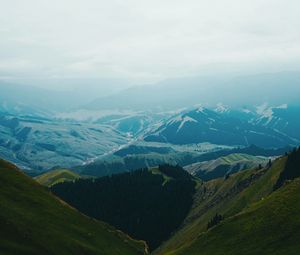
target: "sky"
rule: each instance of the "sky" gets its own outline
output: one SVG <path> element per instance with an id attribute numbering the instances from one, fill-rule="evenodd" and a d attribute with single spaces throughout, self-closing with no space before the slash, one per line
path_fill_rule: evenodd
<path id="1" fill-rule="evenodd" d="M 272 72 L 292 70 L 300 70 L 300 0 L 184 0 L 108 0 L 0 0 L 0 79 L 20 80 L 83 79 L 115 79 L 138 83 L 149 83 L 171 78 L 222 73 Z M 43 86 L 51 86 L 46 81 Z"/>

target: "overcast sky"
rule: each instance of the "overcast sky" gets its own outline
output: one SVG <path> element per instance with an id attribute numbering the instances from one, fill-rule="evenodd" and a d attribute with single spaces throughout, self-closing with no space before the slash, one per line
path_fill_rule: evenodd
<path id="1" fill-rule="evenodd" d="M 142 83 L 183 76 L 210 74 L 214 72 L 255 72 L 293 70 L 300 70 L 300 0 L 154 0 L 6 0 L 0 0 L 0 77 L 13 79 L 92 78 L 109 78 L 130 80 Z"/>

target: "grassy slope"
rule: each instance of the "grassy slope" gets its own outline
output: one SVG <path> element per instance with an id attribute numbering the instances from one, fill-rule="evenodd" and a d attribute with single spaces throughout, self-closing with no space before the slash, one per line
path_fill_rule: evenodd
<path id="1" fill-rule="evenodd" d="M 164 181 L 162 185 L 164 185 L 173 179 L 174 178 L 170 177 L 159 171 L 158 167 L 152 167 L 154 168 L 150 168 L 149 171 L 153 174 L 161 175 L 164 179 Z"/>
<path id="2" fill-rule="evenodd" d="M 263 149 L 255 146 L 239 149 L 241 148 L 231 149 L 217 146 L 209 144 L 180 146 L 162 143 L 154 143 L 141 141 L 136 145 L 129 146 L 130 148 L 126 147 L 114 153 L 98 159 L 94 162 L 76 167 L 73 169 L 75 170 L 83 175 L 92 176 L 97 176 L 99 177 L 138 169 L 148 167 L 148 168 L 167 163 L 174 165 L 178 164 L 181 166 L 185 166 L 200 162 L 215 160 L 221 157 L 225 157 L 231 154 L 246 154 L 256 156 L 260 155 L 265 157 L 282 155 L 292 148 L 285 148 L 273 150 L 274 149 Z M 143 149 L 149 145 L 154 147 L 161 148 L 167 153 L 160 153 L 149 150 L 148 153 Z"/>
<path id="3" fill-rule="evenodd" d="M 230 176 L 227 180 L 221 179 L 212 180 L 202 185 L 198 185 L 196 194 L 194 198 L 194 203 L 193 207 L 179 231 L 174 234 L 173 237 L 160 247 L 154 254 L 172 254 L 172 252 L 182 247 L 191 245 L 201 232 L 205 232 L 209 220 L 217 213 L 224 215 L 227 218 L 238 213 L 247 207 L 252 203 L 256 202 L 270 194 L 276 181 L 286 162 L 286 158 L 282 158 L 274 162 L 273 166 L 269 169 L 255 170 L 247 170 Z"/>
<path id="4" fill-rule="evenodd" d="M 76 179 L 80 178 L 80 175 L 73 172 L 67 169 L 55 169 L 55 170 L 47 172 L 36 177 L 35 176 L 36 181 L 45 186 L 47 186 L 49 187 L 58 183 L 66 181 L 72 181 Z"/>
<path id="5" fill-rule="evenodd" d="M 246 154 L 238 153 L 233 153 L 235 154 L 231 154 L 225 157 L 222 157 L 223 160 L 229 163 L 230 163 L 243 160 L 252 160 L 254 161 L 260 158 L 261 158 L 265 159 L 262 157 L 254 156 Z"/>
<path id="6" fill-rule="evenodd" d="M 227 166 L 228 170 L 230 170 L 230 167 L 233 167 L 239 164 L 248 168 L 255 167 L 253 166 L 257 166 L 260 164 L 265 164 L 268 162 L 268 158 L 264 157 L 254 156 L 246 154 L 239 153 L 235 153 L 227 156 L 218 158 L 218 159 L 207 161 L 196 163 L 186 166 L 185 165 L 185 169 L 189 172 L 193 174 L 197 174 L 198 171 L 209 172 L 216 170 L 217 167 L 223 166 Z"/>
<path id="7" fill-rule="evenodd" d="M 32 255 L 37 254 L 58 254 L 62 255 L 69 254 L 75 255 L 110 254 L 132 255 L 137 254 L 143 254 L 145 248 L 144 243 L 133 240 L 121 232 L 104 223 L 88 218 L 50 194 L 50 192 L 39 184 L 19 171 L 15 166 L 5 161 L 0 160 L 0 236 L 1 255 L 12 254 Z"/>
<path id="8" fill-rule="evenodd" d="M 229 218 L 206 233 L 199 236 L 197 240 L 189 247 L 172 254 L 197 255 L 221 255 L 225 254 L 236 255 L 242 254 L 247 255 L 254 254 L 275 255 L 284 254 L 295 255 L 300 254 L 300 217 L 299 213 L 300 209 L 300 179 L 296 179 L 283 187 L 266 198 L 254 204 L 243 212 L 233 217 Z"/>

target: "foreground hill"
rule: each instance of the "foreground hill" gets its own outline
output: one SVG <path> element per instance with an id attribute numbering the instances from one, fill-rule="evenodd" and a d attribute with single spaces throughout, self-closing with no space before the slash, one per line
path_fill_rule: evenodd
<path id="1" fill-rule="evenodd" d="M 56 169 L 51 171 L 50 171 L 35 177 L 35 180 L 41 184 L 42 185 L 47 186 L 49 187 L 58 183 L 64 182 L 67 181 L 73 181 L 80 178 L 81 176 L 78 174 L 71 171 L 67 169 Z"/>
<path id="2" fill-rule="evenodd" d="M 0 245 L 1 249 L 0 253 L 4 255 L 16 255 L 20 254 L 25 255 L 51 254 L 70 255 L 116 254 L 125 255 L 144 254 L 145 250 L 144 242 L 135 241 L 119 231 L 104 223 L 88 218 L 50 194 L 48 190 L 20 172 L 15 166 L 5 161 L 0 160 L 0 226 Z"/>
<path id="3" fill-rule="evenodd" d="M 154 253 L 156 254 L 203 254 L 207 255 L 226 254 L 299 254 L 300 250 L 299 240 L 300 236 L 300 219 L 298 215 L 300 204 L 300 180 L 293 180 L 300 176 L 300 151 L 292 153 L 273 162 L 272 166 L 259 169 L 248 170 L 231 175 L 221 179 L 215 179 L 198 186 L 194 199 L 193 207 L 178 231 Z M 288 179 L 293 181 L 287 183 Z"/>
<path id="4" fill-rule="evenodd" d="M 145 169 L 127 173 L 94 179 L 80 179 L 73 182 L 66 182 L 55 185 L 51 187 L 52 191 L 68 203 L 87 215 L 105 221 L 129 234 L 133 237 L 140 240 L 145 240 L 149 246 L 151 250 L 157 248 L 163 241 L 167 240 L 170 236 L 180 225 L 189 211 L 192 204 L 192 199 L 195 189 L 196 181 L 185 171 L 180 167 L 176 167 L 168 165 L 164 165 L 156 168 Z"/>
<path id="5" fill-rule="evenodd" d="M 296 179 L 282 188 L 272 194 L 268 197 L 260 201 L 246 209 L 241 213 L 229 218 L 206 233 L 199 236 L 195 242 L 189 247 L 188 247 L 171 254 L 194 255 L 217 255 L 230 254 L 234 255 L 243 254 L 262 254 L 266 255 L 283 254 L 295 255 L 300 253 L 300 217 L 299 213 L 300 207 L 300 179 Z"/>

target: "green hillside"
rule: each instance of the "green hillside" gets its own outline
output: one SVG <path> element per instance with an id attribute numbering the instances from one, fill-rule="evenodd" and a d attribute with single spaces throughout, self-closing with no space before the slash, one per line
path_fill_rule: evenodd
<path id="1" fill-rule="evenodd" d="M 239 213 L 250 206 L 250 205 L 263 199 L 273 192 L 273 188 L 285 166 L 286 162 L 286 158 L 280 158 L 274 162 L 272 166 L 269 168 L 246 170 L 232 175 L 227 178 L 222 178 L 209 181 L 197 186 L 197 190 L 195 195 L 192 209 L 179 230 L 154 253 L 159 254 L 176 254 L 175 251 L 180 250 L 193 244 L 200 234 L 206 232 L 208 222 L 217 214 L 221 215 L 227 219 Z"/>
<path id="2" fill-rule="evenodd" d="M 52 195 L 47 189 L 22 173 L 13 165 L 0 159 L 0 226 L 0 251 L 1 255 L 41 255 L 39 254 L 48 255 L 92 255 L 97 254 L 106 255 L 117 254 L 124 255 L 145 254 L 145 244 L 141 241 L 136 241 L 106 224 L 87 217 L 83 215 L 60 200 Z"/>
<path id="3" fill-rule="evenodd" d="M 91 163 L 75 167 L 74 170 L 82 175 L 93 176 L 99 177 L 131 171 L 147 167 L 148 168 L 155 167 L 159 165 L 167 164 L 185 166 L 200 162 L 215 160 L 230 155 L 236 155 L 228 158 L 231 162 L 243 159 L 254 162 L 265 157 L 281 156 L 292 148 L 288 147 L 279 149 L 264 149 L 253 145 L 245 148 L 235 148 L 231 149 L 225 146 L 225 147 L 208 144 L 180 145 L 174 145 L 163 143 L 154 143 L 139 141 L 132 145 L 120 149 L 112 154 L 109 154 L 99 158 Z M 213 176 L 210 179 L 216 178 L 223 175 Z M 240 166 L 243 170 L 244 166 Z M 255 157 L 251 157 L 252 154 Z M 248 165 L 249 167 L 253 165 Z"/>
<path id="4" fill-rule="evenodd" d="M 241 213 L 233 217 L 229 218 L 206 233 L 199 236 L 195 242 L 191 246 L 170 254 L 195 255 L 222 255 L 226 254 L 235 255 L 243 254 L 245 255 L 249 254 L 277 255 L 282 254 L 295 255 L 300 254 L 300 186 L 300 179 L 296 179 L 283 187 L 266 198 L 251 206 Z"/>
<path id="5" fill-rule="evenodd" d="M 265 166 L 268 162 L 269 158 L 260 156 L 256 156 L 240 153 L 235 153 L 213 160 L 195 163 L 184 167 L 188 172 L 195 176 L 196 176 L 205 181 L 207 181 L 221 177 L 225 176 L 227 174 L 231 174 L 247 169 L 254 168 L 260 165 Z"/>
<path id="6" fill-rule="evenodd" d="M 57 169 L 50 171 L 35 177 L 36 181 L 45 186 L 47 186 L 49 187 L 58 183 L 64 182 L 67 181 L 73 181 L 81 177 L 80 176 L 80 175 L 73 172 L 67 169 Z"/>

